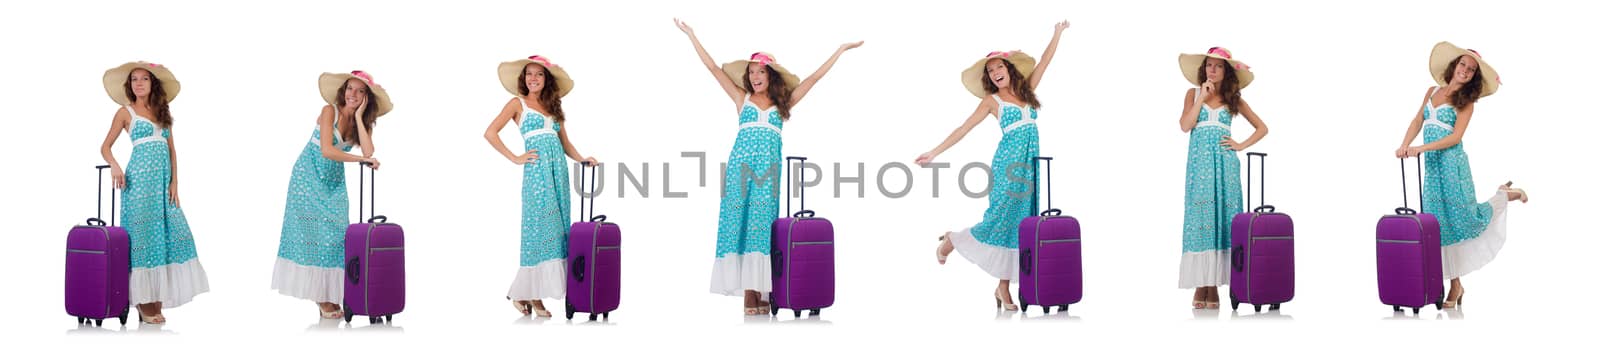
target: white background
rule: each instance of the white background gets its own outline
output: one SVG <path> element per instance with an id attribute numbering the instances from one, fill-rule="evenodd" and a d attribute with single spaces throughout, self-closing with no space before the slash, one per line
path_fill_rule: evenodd
<path id="1" fill-rule="evenodd" d="M 1584 156 L 1573 151 L 1596 125 L 1585 99 L 1597 50 L 1582 33 L 1600 32 L 1582 3 L 1521 1 L 1477 2 L 913 2 L 816 1 L 720 2 L 336 2 L 60 2 L 8 2 L 0 12 L 5 128 L 0 189 L 5 279 L 0 327 L 12 342 L 65 348 L 117 344 L 190 348 L 237 345 L 274 348 L 330 345 L 543 347 L 579 345 L 624 348 L 670 343 L 715 347 L 812 348 L 856 343 L 928 346 L 1116 346 L 1128 344 L 1217 347 L 1235 343 L 1516 346 L 1575 340 L 1592 302 L 1594 228 L 1588 225 L 1596 193 Z M 1055 157 L 1055 205 L 1082 220 L 1085 240 L 1085 299 L 1066 316 L 995 314 L 990 296 L 996 282 L 957 255 L 942 267 L 931 256 L 939 232 L 976 224 L 987 201 L 962 197 L 952 179 L 961 163 L 989 160 L 1001 131 L 990 119 L 939 159 L 956 165 L 941 172 L 941 198 L 932 199 L 931 172 L 917 168 L 913 195 L 896 200 L 878 194 L 875 174 L 884 162 L 909 162 L 941 141 L 979 103 L 958 84 L 957 73 L 989 51 L 1020 49 L 1038 57 L 1059 20 L 1072 20 L 1039 93 L 1042 153 Z M 741 316 L 740 300 L 707 293 L 717 217 L 716 164 L 726 159 L 736 130 L 736 113 L 671 20 L 684 17 L 719 63 L 766 51 L 804 78 L 842 42 L 862 40 L 794 111 L 785 131 L 785 153 L 824 162 L 827 177 L 807 204 L 836 225 L 839 298 L 817 323 L 796 326 L 787 311 L 775 320 Z M 62 310 L 62 240 L 69 227 L 89 216 L 98 146 L 115 109 L 99 84 L 103 70 L 134 59 L 168 64 L 184 85 L 174 105 L 182 198 L 213 291 L 167 313 L 169 325 L 77 330 Z M 503 298 L 517 264 L 520 171 L 483 142 L 483 129 L 508 98 L 493 74 L 497 62 L 543 54 L 565 67 L 578 83 L 564 104 L 577 148 L 609 164 L 650 165 L 650 196 L 618 198 L 615 166 L 599 210 L 623 227 L 626 248 L 622 305 L 606 327 L 572 327 L 564 320 L 521 320 Z M 290 166 L 305 144 L 322 103 L 313 84 L 318 73 L 367 69 L 389 91 L 397 107 L 373 130 L 381 171 L 379 211 L 407 228 L 409 303 L 392 328 L 319 324 L 312 304 L 269 290 Z M 1494 263 L 1464 279 L 1475 304 L 1453 312 L 1397 317 L 1377 301 L 1372 236 L 1377 218 L 1400 204 L 1394 151 L 1429 84 L 1427 54 L 1440 39 L 1480 50 L 1506 84 L 1480 104 L 1465 142 L 1482 199 L 1507 178 L 1530 191 L 1532 203 L 1511 205 L 1509 242 Z M 1297 228 L 1298 295 L 1278 316 L 1191 311 L 1188 290 L 1177 289 L 1186 136 L 1175 126 L 1185 87 L 1175 56 L 1221 45 L 1254 67 L 1258 78 L 1243 94 L 1273 132 L 1250 151 L 1271 152 L 1269 203 L 1294 216 Z M 832 195 L 833 162 L 867 166 L 866 197 Z M 706 151 L 713 173 L 708 187 L 698 187 L 697 160 L 678 157 L 684 151 Z M 662 163 L 672 164 L 671 186 L 689 199 L 663 199 Z M 124 134 L 115 149 L 126 162 L 129 141 Z M 904 185 L 899 173 L 890 171 L 889 189 Z M 509 130 L 501 135 L 514 150 L 520 139 Z M 1241 120 L 1234 130 L 1241 141 L 1251 129 Z M 177 336 L 125 337 L 122 332 Z"/>

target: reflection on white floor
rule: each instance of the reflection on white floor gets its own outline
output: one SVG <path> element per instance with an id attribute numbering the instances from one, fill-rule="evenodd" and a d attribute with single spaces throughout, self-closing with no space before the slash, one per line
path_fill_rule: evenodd
<path id="1" fill-rule="evenodd" d="M 148 324 L 136 322 L 131 329 L 127 326 L 117 324 L 113 318 L 112 323 L 102 323 L 102 326 L 97 327 L 92 324 L 80 324 L 76 327 L 67 331 L 68 335 L 104 335 L 124 333 L 128 334 L 151 335 L 178 335 L 175 331 L 163 329 L 164 325 Z"/>
<path id="2" fill-rule="evenodd" d="M 1440 310 L 1434 310 L 1431 318 L 1422 316 L 1422 314 L 1412 313 L 1409 308 L 1404 308 L 1399 312 L 1394 312 L 1389 316 L 1382 319 L 1384 320 L 1396 320 L 1400 321 L 1413 320 L 1419 321 L 1426 320 L 1448 321 L 1453 320 L 1463 320 L 1466 318 L 1463 309 L 1459 307 Z M 1423 314 L 1429 313 L 1430 308 L 1421 310 Z"/>
<path id="3" fill-rule="evenodd" d="M 1212 321 L 1220 319 L 1220 309 L 1192 309 L 1193 320 L 1202 321 Z"/>
<path id="4" fill-rule="evenodd" d="M 1241 315 L 1240 311 L 1234 311 L 1230 314 L 1232 319 L 1244 321 L 1292 321 L 1293 317 L 1282 313 L 1283 309 L 1273 310 L 1262 309 L 1265 311 L 1258 313 L 1252 313 L 1247 310 Z"/>
<path id="5" fill-rule="evenodd" d="M 327 332 L 327 333 L 348 331 L 353 332 L 386 333 L 403 333 L 403 328 L 389 323 L 384 323 L 368 324 L 364 317 L 354 317 L 350 323 L 346 323 L 341 319 L 321 319 L 316 323 L 306 328 L 306 332 Z"/>
<path id="6" fill-rule="evenodd" d="M 1021 320 L 1025 322 L 1082 322 L 1082 318 L 1077 316 L 1071 316 L 1070 309 L 1064 312 L 1052 309 L 1051 313 L 1045 314 L 1031 311 L 1027 313 L 1022 314 Z"/>
<path id="7" fill-rule="evenodd" d="M 824 319 L 820 316 L 812 316 L 808 313 L 803 314 L 800 318 L 792 318 L 792 313 L 782 312 L 777 316 L 767 315 L 750 315 L 744 316 L 744 324 L 749 325 L 830 325 L 833 323 Z"/>

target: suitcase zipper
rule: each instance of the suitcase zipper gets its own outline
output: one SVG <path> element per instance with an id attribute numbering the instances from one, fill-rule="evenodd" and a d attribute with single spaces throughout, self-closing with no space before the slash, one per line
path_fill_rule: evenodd
<path id="1" fill-rule="evenodd" d="M 67 253 L 73 253 L 94 254 L 98 254 L 102 255 L 106 253 L 104 251 L 94 250 L 72 249 L 67 249 Z"/>

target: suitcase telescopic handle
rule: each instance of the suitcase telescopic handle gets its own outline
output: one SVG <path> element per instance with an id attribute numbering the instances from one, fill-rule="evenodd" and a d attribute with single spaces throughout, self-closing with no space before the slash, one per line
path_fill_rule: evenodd
<path id="1" fill-rule="evenodd" d="M 1053 174 L 1052 170 L 1049 176 L 1045 177 L 1046 189 L 1046 195 L 1043 196 L 1046 202 L 1046 211 L 1041 212 L 1041 216 L 1049 216 L 1045 214 L 1053 210 L 1058 216 L 1061 212 L 1053 206 L 1053 186 L 1052 182 Z M 1033 158 L 1034 163 L 1033 192 L 1036 196 L 1038 192 L 1039 178 L 1040 170 L 1038 166 L 1039 161 L 1044 161 L 1046 170 L 1049 169 L 1053 157 L 1037 156 Z M 1038 200 L 1039 199 L 1035 198 L 1031 201 L 1034 208 L 1033 212 L 1038 212 L 1037 208 Z"/>
<path id="2" fill-rule="evenodd" d="M 104 170 L 110 168 L 110 165 L 96 165 L 97 173 L 97 199 L 96 216 L 87 220 L 87 224 L 101 226 L 108 226 L 107 221 L 101 219 L 101 209 L 105 206 L 102 201 L 102 195 L 104 194 L 103 183 Z M 115 197 L 116 193 L 116 188 L 111 189 L 111 201 L 114 203 L 110 206 L 111 210 L 111 216 L 105 218 L 111 222 L 110 226 L 114 226 L 116 213 L 116 201 Z"/>
<path id="3" fill-rule="evenodd" d="M 1399 214 L 1402 215 L 1414 215 L 1415 213 L 1422 212 L 1423 206 L 1420 199 L 1418 206 L 1415 210 L 1410 209 L 1409 204 L 1409 193 L 1404 159 L 1402 157 L 1400 164 L 1402 179 L 1402 184 L 1403 206 L 1396 210 L 1397 214 L 1400 213 L 1400 209 L 1405 209 L 1412 214 Z M 1416 178 L 1419 185 L 1419 197 L 1420 195 L 1420 188 L 1423 184 L 1423 166 L 1420 154 L 1416 159 L 1417 169 L 1417 174 Z"/>
<path id="4" fill-rule="evenodd" d="M 588 167 L 598 165 L 587 161 L 583 161 L 580 166 L 579 202 L 580 206 L 579 221 L 585 220 L 596 222 L 604 221 L 605 215 L 587 216 L 585 214 L 593 215 L 596 211 L 595 206 L 596 199 L 598 195 L 596 187 L 599 181 L 598 176 L 598 169 L 592 172 L 588 172 Z M 587 183 L 588 190 L 587 194 L 583 193 Z M 586 203 L 588 211 L 585 213 Z"/>
<path id="5" fill-rule="evenodd" d="M 794 188 L 793 183 L 795 180 L 787 169 L 788 164 L 792 161 L 798 160 L 801 166 L 798 171 L 799 173 L 797 177 L 802 177 L 801 182 L 803 183 L 804 164 L 809 158 L 801 156 L 790 156 L 786 158 L 784 165 L 784 175 L 786 179 L 786 185 L 791 190 Z M 801 212 L 793 212 L 792 216 L 801 216 L 801 213 L 810 213 L 814 216 L 814 212 L 805 209 L 805 203 L 804 186 L 802 185 L 800 189 Z M 793 194 L 786 196 L 786 205 L 785 212 L 791 212 L 793 203 Z"/>
<path id="6" fill-rule="evenodd" d="M 1265 160 L 1268 153 L 1256 152 L 1247 152 L 1247 172 L 1245 175 L 1247 182 L 1245 190 L 1246 208 L 1250 208 L 1249 204 L 1253 197 L 1249 194 L 1253 186 L 1251 179 L 1253 172 L 1253 163 L 1255 157 L 1260 157 L 1262 164 L 1260 176 L 1260 189 L 1259 193 L 1261 206 L 1255 208 L 1254 211 L 1258 213 L 1262 213 L 1264 208 L 1269 209 L 1264 212 L 1270 212 L 1275 211 L 1275 208 L 1269 205 L 1265 205 Z"/>
<path id="7" fill-rule="evenodd" d="M 375 170 L 370 170 L 372 162 L 360 161 L 358 171 L 358 213 L 357 220 L 362 220 L 366 213 L 365 209 L 370 209 L 374 216 L 364 220 L 370 223 L 379 218 L 380 216 L 376 215 L 375 204 L 375 199 L 376 179 Z M 367 187 L 366 174 L 370 171 L 372 172 L 371 192 L 369 198 L 367 192 Z"/>

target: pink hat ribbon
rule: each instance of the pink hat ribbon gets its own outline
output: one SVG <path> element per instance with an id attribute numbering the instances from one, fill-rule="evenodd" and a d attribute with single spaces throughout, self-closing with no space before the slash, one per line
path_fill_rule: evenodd
<path id="1" fill-rule="evenodd" d="M 1225 59 L 1232 60 L 1233 58 L 1230 51 L 1222 47 L 1213 47 L 1208 50 L 1207 55 L 1215 55 L 1221 57 Z M 1235 69 L 1240 70 L 1248 70 L 1251 68 L 1249 66 L 1242 63 L 1235 63 Z"/>
<path id="2" fill-rule="evenodd" d="M 538 55 L 528 56 L 528 59 L 539 63 L 547 67 L 559 67 L 552 63 L 546 58 Z"/>
<path id="3" fill-rule="evenodd" d="M 1009 59 L 1013 52 L 1005 51 L 1006 52 L 998 51 L 993 51 L 986 56 L 987 58 L 1000 57 Z"/>
<path id="4" fill-rule="evenodd" d="M 751 55 L 750 60 L 755 61 L 763 65 L 770 65 L 774 63 L 775 59 L 771 56 L 760 52 L 758 52 Z"/>
<path id="5" fill-rule="evenodd" d="M 353 70 L 350 74 L 363 80 L 369 84 L 376 86 L 381 87 L 381 85 L 377 84 L 369 73 L 361 70 Z"/>

